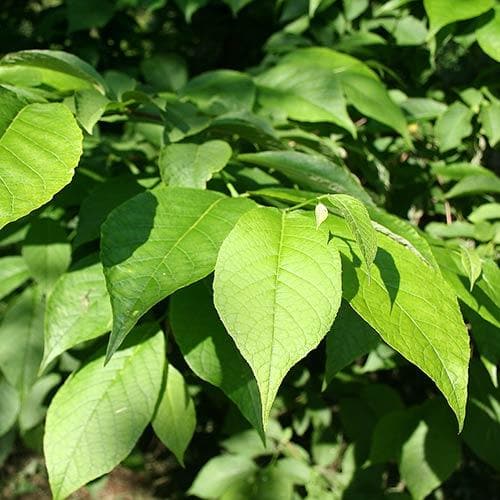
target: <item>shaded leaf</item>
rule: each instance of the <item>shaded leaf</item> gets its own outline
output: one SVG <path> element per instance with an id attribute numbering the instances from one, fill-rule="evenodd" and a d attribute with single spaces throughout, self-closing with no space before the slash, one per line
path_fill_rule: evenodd
<path id="1" fill-rule="evenodd" d="M 19 256 L 9 256 L 0 258 L 0 299 L 2 299 L 26 282 L 30 275 L 29 270 L 23 258 Z"/>

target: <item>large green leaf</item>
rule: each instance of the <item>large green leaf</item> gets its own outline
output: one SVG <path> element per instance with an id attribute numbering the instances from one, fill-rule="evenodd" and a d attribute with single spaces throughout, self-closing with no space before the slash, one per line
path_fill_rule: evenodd
<path id="1" fill-rule="evenodd" d="M 158 302 L 178 289 L 197 281 L 213 271 L 220 245 L 239 217 L 254 206 L 253 202 L 245 199 L 228 198 L 219 193 L 186 188 L 160 186 L 152 191 L 139 194 L 112 211 L 102 227 L 101 254 L 113 311 L 113 327 L 108 348 L 108 357 L 112 355 L 139 318 Z"/>
<path id="2" fill-rule="evenodd" d="M 179 462 L 183 465 L 184 454 L 193 435 L 196 425 L 196 414 L 194 404 L 182 375 L 175 367 L 170 364 L 165 368 L 165 375 L 164 388 L 161 394 L 156 412 L 152 422 L 153 427 L 156 434 L 167 448 L 173 452 Z"/>
<path id="3" fill-rule="evenodd" d="M 0 88 L 0 163 L 2 167 L 0 174 L 0 228 L 39 207 L 48 201 L 71 180 L 82 151 L 82 135 L 74 118 L 68 108 L 61 104 L 27 104 L 5 89 Z"/>
<path id="4" fill-rule="evenodd" d="M 263 421 L 265 426 L 278 389 L 285 375 L 291 367 L 317 346 L 329 329 L 340 305 L 341 294 L 340 281 L 340 259 L 338 253 L 327 246 L 328 232 L 322 227 L 316 229 L 312 219 L 296 213 L 285 213 L 273 208 L 257 208 L 243 215 L 222 245 L 217 260 L 214 283 L 214 302 L 222 320 L 243 356 L 254 372 L 261 396 Z"/>
<path id="5" fill-rule="evenodd" d="M 40 370 L 45 369 L 50 362 L 62 353 L 84 341 L 98 337 L 111 329 L 112 323 L 112 311 L 104 277 L 102 265 L 98 263 L 91 266 L 65 274 L 58 280 L 47 302 L 45 318 L 45 332 L 44 355 Z"/>
<path id="6" fill-rule="evenodd" d="M 500 6 L 497 4 L 495 8 L 493 17 L 483 26 L 476 31 L 477 40 L 483 51 L 496 61 L 500 62 Z"/>
<path id="7" fill-rule="evenodd" d="M 0 299 L 2 299 L 20 286 L 29 278 L 30 274 L 29 270 L 23 258 L 19 256 L 9 256 L 0 258 Z"/>
<path id="8" fill-rule="evenodd" d="M 373 266 L 370 279 L 344 221 L 331 214 L 325 223 L 333 235 L 332 244 L 341 251 L 343 258 L 343 287 L 344 297 L 361 317 L 375 329 L 388 344 L 417 366 L 433 380 L 445 396 L 456 415 L 460 429 L 463 423 L 467 392 L 467 371 L 470 352 L 467 331 L 462 319 L 455 295 L 440 273 L 426 265 L 417 255 L 383 234 L 378 233 L 378 252 Z"/>
<path id="9" fill-rule="evenodd" d="M 472 1 L 468 0 L 424 0 L 424 4 L 430 23 L 431 32 L 435 34 L 440 29 L 450 23 L 475 17 L 489 10 L 494 4 L 494 0 L 476 0 Z"/>
<path id="10" fill-rule="evenodd" d="M 175 338 L 186 361 L 195 374 L 204 380 L 218 387 L 237 405 L 241 412 L 256 429 L 262 434 L 262 415 L 259 391 L 251 369 L 243 358 L 225 329 L 218 315 L 213 303 L 213 296 L 211 284 L 204 282 L 199 282 L 176 292 L 172 297 L 170 304 L 170 320 Z M 196 314 L 193 314 L 193 304 L 196 304 Z"/>
<path id="11" fill-rule="evenodd" d="M 21 294 L 13 299 L 8 308 L 0 325 L 0 368 L 11 385 L 18 389 L 24 395 L 36 379 L 43 351 L 43 327 L 44 303 L 41 293 L 37 288 L 29 287 Z"/>
<path id="12" fill-rule="evenodd" d="M 76 56 L 62 51 L 52 50 L 26 50 L 8 54 L 0 61 L 0 65 L 12 65 L 22 67 L 31 67 L 36 68 L 57 74 L 66 75 L 82 81 L 98 89 L 103 93 L 107 87 L 106 82 L 92 66 Z M 52 76 L 49 81 L 55 79 L 57 80 L 57 77 Z"/>
<path id="13" fill-rule="evenodd" d="M 463 139 L 472 133 L 471 119 L 473 115 L 472 110 L 461 102 L 455 102 L 437 119 L 435 127 L 435 134 L 439 146 L 440 152 L 445 152 L 460 146 Z"/>
<path id="14" fill-rule="evenodd" d="M 240 154 L 237 159 L 263 167 L 274 169 L 284 174 L 303 188 L 324 193 L 343 193 L 352 195 L 367 204 L 373 204 L 373 202 L 354 175 L 341 166 L 319 155 L 315 156 L 293 151 L 264 151 L 266 152 Z"/>
<path id="15" fill-rule="evenodd" d="M 108 472 L 126 458 L 152 417 L 161 387 L 165 358 L 164 337 L 161 331 L 152 336 L 148 335 L 157 331 L 155 325 L 146 325 L 134 331 L 135 343 L 117 352 L 111 361 L 104 367 L 104 355 L 97 357 L 69 378 L 53 398 L 47 413 L 44 441 L 44 451 L 51 489 L 55 500 L 63 499 L 84 484 Z"/>
<path id="16" fill-rule="evenodd" d="M 40 218 L 33 221 L 27 234 L 22 249 L 22 255 L 31 274 L 34 279 L 44 291 L 50 291 L 59 277 L 66 271 L 69 266 L 71 259 L 71 246 L 67 240 L 66 232 L 57 221 L 47 218 Z"/>
<path id="17" fill-rule="evenodd" d="M 170 186 L 177 186 L 190 187 L 204 189 L 208 180 L 212 178 L 213 174 L 221 170 L 227 164 L 231 157 L 233 151 L 227 142 L 216 140 L 199 144 L 170 144 L 163 147 L 160 153 L 159 162 L 159 166 L 163 181 Z"/>

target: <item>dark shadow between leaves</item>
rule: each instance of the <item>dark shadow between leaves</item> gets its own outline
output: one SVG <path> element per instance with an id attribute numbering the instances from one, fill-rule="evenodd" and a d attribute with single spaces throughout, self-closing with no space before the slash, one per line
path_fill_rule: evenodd
<path id="1" fill-rule="evenodd" d="M 377 253 L 374 263 L 379 270 L 381 278 L 390 298 L 392 308 L 395 302 L 400 285 L 400 275 L 392 255 L 385 250 L 379 247 Z"/>

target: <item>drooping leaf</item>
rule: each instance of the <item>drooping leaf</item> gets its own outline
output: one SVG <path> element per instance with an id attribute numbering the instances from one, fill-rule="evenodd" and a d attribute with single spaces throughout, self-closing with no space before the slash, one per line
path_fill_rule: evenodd
<path id="1" fill-rule="evenodd" d="M 82 342 L 98 337 L 111 329 L 112 323 L 112 314 L 109 296 L 107 290 L 102 265 L 98 263 L 91 266 L 65 274 L 58 280 L 47 302 L 45 317 L 45 331 L 44 354 L 40 369 L 42 371 L 59 355 Z"/>
<path id="2" fill-rule="evenodd" d="M 50 291 L 59 277 L 66 271 L 69 266 L 71 259 L 71 248 L 64 230 L 58 222 L 52 219 L 46 218 L 40 218 L 33 221 L 27 234 L 22 249 L 22 254 L 31 275 L 34 279 L 44 291 Z"/>
<path id="3" fill-rule="evenodd" d="M 325 381 L 326 384 L 330 383 L 335 375 L 337 373 L 358 358 L 366 354 L 379 345 L 381 341 L 375 330 L 367 323 L 344 301 L 341 307 L 329 333 L 326 335 L 326 358 Z"/>
<path id="4" fill-rule="evenodd" d="M 23 258 L 19 256 L 9 256 L 0 258 L 0 299 L 2 299 L 15 290 L 25 282 L 26 282 L 30 275 L 29 270 Z"/>
<path id="5" fill-rule="evenodd" d="M 464 427 L 463 437 L 467 445 L 473 450 L 476 455 L 496 469 L 500 471 L 500 459 L 498 452 L 500 445 L 500 390 L 495 386 L 483 365 L 477 360 L 472 360 L 471 364 L 470 393 L 467 414 Z"/>
<path id="6" fill-rule="evenodd" d="M 92 134 L 94 126 L 101 118 L 105 110 L 107 105 L 110 101 L 99 92 L 94 89 L 85 89 L 76 92 L 74 97 L 75 101 L 75 105 L 76 117 L 84 129 L 90 134 Z"/>
<path id="7" fill-rule="evenodd" d="M 434 34 L 443 27 L 454 22 L 471 18 L 476 17 L 490 9 L 494 4 L 493 0 L 476 0 L 472 1 L 466 0 L 424 0 L 424 6 L 429 18 L 431 31 Z"/>
<path id="8" fill-rule="evenodd" d="M 458 466 L 461 456 L 459 443 L 452 417 L 447 408 L 438 400 L 432 400 L 422 408 L 422 419 L 402 447 L 399 468 L 401 477 L 405 482 L 414 499 L 422 500 L 447 479 Z"/>
<path id="9" fill-rule="evenodd" d="M 215 140 L 199 144 L 190 144 L 186 143 L 178 144 L 170 144 L 163 147 L 160 153 L 159 162 L 159 166 L 163 181 L 170 186 L 175 186 L 190 187 L 202 189 L 206 188 L 206 182 L 212 178 L 213 174 L 221 170 L 231 158 L 232 150 L 228 143 L 220 140 Z"/>
<path id="10" fill-rule="evenodd" d="M 377 238 L 376 233 L 367 210 L 363 204 L 358 200 L 348 195 L 339 194 L 327 196 L 326 200 L 339 210 L 344 218 L 352 234 L 355 239 L 363 257 L 363 260 L 369 273 L 377 251 Z"/>
<path id="11" fill-rule="evenodd" d="M 27 104 L 21 101 L 12 93 L 0 87 L 0 163 L 4 166 L 0 175 L 0 228 L 34 210 L 48 201 L 71 180 L 82 151 L 82 134 L 68 108 L 59 103 L 41 104 Z"/>
<path id="12" fill-rule="evenodd" d="M 141 193 L 113 210 L 102 227 L 101 254 L 108 289 L 110 294 L 113 311 L 113 327 L 108 348 L 108 359 L 118 347 L 139 318 L 158 302 L 177 290 L 201 279 L 213 271 L 220 244 L 242 214 L 255 206 L 252 201 L 241 198 L 228 198 L 219 193 L 186 188 L 161 186 L 149 192 Z"/>
<path id="13" fill-rule="evenodd" d="M 92 66 L 76 56 L 72 54 L 61 51 L 53 50 L 26 50 L 8 54 L 1 59 L 0 65 L 13 65 L 23 67 L 31 67 L 46 70 L 76 78 L 93 86 L 104 93 L 107 87 L 106 82 Z"/>
<path id="14" fill-rule="evenodd" d="M 304 188 L 324 193 L 343 193 L 352 195 L 367 204 L 374 204 L 370 197 L 362 187 L 356 177 L 341 166 L 321 156 L 315 156 L 293 151 L 264 151 L 266 152 L 241 154 L 237 156 L 239 160 L 279 171 Z"/>
<path id="15" fill-rule="evenodd" d="M 478 43 L 485 53 L 498 62 L 500 62 L 500 6 L 497 4 L 494 9 L 494 15 L 487 23 L 479 28 L 476 33 Z"/>
<path id="16" fill-rule="evenodd" d="M 165 387 L 161 393 L 157 409 L 152 422 L 153 428 L 156 434 L 167 448 L 172 451 L 181 465 L 184 465 L 184 454 L 193 435 L 196 425 L 196 414 L 194 404 L 182 375 L 173 365 L 169 364 L 165 370 L 166 374 Z"/>
<path id="17" fill-rule="evenodd" d="M 220 498 L 232 485 L 237 484 L 252 474 L 257 471 L 257 467 L 251 458 L 238 455 L 231 455 L 227 454 L 213 458 L 205 464 L 196 477 L 188 492 L 191 495 L 195 495 L 201 498 L 208 499 L 213 499 Z"/>
<path id="18" fill-rule="evenodd" d="M 338 253 L 327 246 L 328 233 L 322 225 L 317 230 L 312 219 L 296 213 L 285 213 L 273 208 L 257 208 L 243 215 L 222 245 L 217 260 L 214 283 L 214 303 L 224 324 L 256 377 L 261 397 L 263 422 L 265 427 L 275 397 L 282 380 L 291 367 L 317 346 L 330 327 L 340 305 L 340 261 Z"/>
<path id="19" fill-rule="evenodd" d="M 463 139 L 472 133 L 472 129 L 471 120 L 473 113 L 467 106 L 457 100 L 437 119 L 435 127 L 435 133 L 440 152 L 445 152 L 460 146 Z"/>
<path id="20" fill-rule="evenodd" d="M 482 107 L 479 117 L 481 123 L 485 134 L 491 147 L 495 147 L 500 140 L 500 102 L 496 101 Z M 500 20 L 500 13 L 498 17 Z M 499 55 L 500 53 L 500 46 L 499 48 Z M 500 31 L 500 25 L 499 27 L 499 33 Z M 499 39 L 500 41 L 500 34 Z"/>
<path id="21" fill-rule="evenodd" d="M 9 383 L 23 394 L 28 390 L 36 379 L 39 365 L 43 355 L 43 325 L 44 303 L 40 290 L 33 287 L 28 287 L 22 293 L 13 299 L 5 313 L 0 328 L 0 368 Z"/>
<path id="22" fill-rule="evenodd" d="M 104 355 L 96 357 L 68 379 L 53 398 L 47 413 L 44 440 L 44 451 L 51 489 L 55 500 L 61 500 L 87 482 L 108 472 L 128 455 L 153 415 L 161 386 L 165 359 L 164 337 L 161 331 L 149 336 L 157 330 L 155 324 L 139 327 L 134 333 L 134 343 L 116 353 L 112 360 L 104 367 Z"/>
<path id="23" fill-rule="evenodd" d="M 481 274 L 482 268 L 482 264 L 481 259 L 477 253 L 477 252 L 466 247 L 461 247 L 461 259 L 462 265 L 469 279 L 470 287 L 470 291 L 472 291 L 474 284 Z"/>
<path id="24" fill-rule="evenodd" d="M 13 426 L 17 419 L 20 408 L 20 395 L 16 389 L 11 385 L 3 375 L 0 375 L 0 436 L 5 435 Z"/>
<path id="25" fill-rule="evenodd" d="M 211 285 L 205 282 L 199 282 L 178 291 L 172 296 L 170 304 L 170 320 L 176 341 L 186 361 L 195 374 L 204 380 L 220 388 L 238 407 L 247 420 L 262 434 L 262 415 L 259 392 L 256 381 L 250 368 L 239 352 L 220 319 L 214 306 Z M 196 315 L 193 314 L 192 304 L 196 304 Z"/>
<path id="26" fill-rule="evenodd" d="M 378 251 L 372 268 L 371 281 L 362 263 L 344 221 L 332 215 L 325 224 L 329 227 L 333 237 L 331 244 L 340 250 L 343 258 L 343 294 L 355 311 L 380 334 L 383 340 L 430 377 L 445 396 L 456 415 L 460 429 L 463 423 L 467 391 L 467 373 L 469 357 L 469 340 L 454 293 L 439 272 L 426 265 L 412 252 L 383 234 L 378 233 Z"/>

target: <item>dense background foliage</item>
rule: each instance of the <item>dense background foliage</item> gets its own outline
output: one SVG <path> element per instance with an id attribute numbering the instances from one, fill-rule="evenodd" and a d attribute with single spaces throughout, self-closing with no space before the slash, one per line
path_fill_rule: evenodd
<path id="1" fill-rule="evenodd" d="M 37 499 L 46 493 L 42 448 L 46 412 L 49 405 L 45 449 L 54 496 L 61 498 L 122 462 L 121 475 L 133 470 L 143 495 L 167 498 L 199 497 L 233 499 L 442 498 L 451 499 L 496 498 L 500 489 L 500 398 L 497 375 L 500 352 L 500 273 L 497 265 L 500 236 L 500 178 L 500 3 L 493 0 L 280 0 L 53 0 L 25 1 L 3 0 L 0 19 L 0 180 L 13 183 L 25 207 L 18 210 L 0 198 L 0 457 L 2 498 L 33 492 Z M 158 271 L 131 257 L 144 242 L 172 237 L 161 228 L 144 227 L 144 218 L 160 212 L 165 220 L 177 220 L 168 203 L 182 208 L 183 217 L 219 201 L 217 191 L 227 195 L 213 219 L 228 217 L 227 227 L 207 234 L 220 245 L 241 214 L 249 222 L 253 202 L 281 209 L 298 206 L 321 219 L 323 207 L 332 213 L 320 227 L 342 253 L 344 299 L 331 331 L 317 349 L 312 345 L 282 369 L 285 378 L 270 413 L 266 447 L 261 441 L 263 415 L 249 401 L 255 382 L 249 368 L 229 339 L 211 300 L 211 267 L 197 258 L 206 251 L 200 239 L 190 258 L 195 260 L 188 280 L 142 294 L 132 305 L 125 300 L 141 279 L 135 268 L 148 277 Z M 71 406 L 73 395 L 110 401 L 112 411 L 119 415 L 128 390 L 135 395 L 135 414 L 121 436 L 113 436 L 112 426 L 92 428 L 93 411 Z M 368 214 L 378 232 L 378 252 L 370 279 L 392 283 L 385 295 L 365 296 L 350 284 L 365 279 L 361 269 L 374 259 Z M 467 412 L 465 408 L 465 378 L 442 380 L 440 371 L 460 374 L 469 357 L 454 310 L 456 296 L 471 339 Z M 36 182 L 16 175 L 15 162 L 46 162 L 41 177 L 46 198 L 29 202 Z M 391 315 L 399 307 L 425 336 L 436 334 L 437 360 L 412 337 L 404 337 L 404 320 Z M 220 250 L 228 268 L 235 251 L 244 263 L 247 244 L 239 222 Z M 122 370 L 123 388 L 97 395 L 98 382 Z M 18 156 L 12 131 L 36 142 L 39 151 Z M 87 449 L 74 459 L 70 446 L 75 432 L 86 425 Z M 115 473 L 86 487 L 97 496 L 120 479 Z M 105 352 L 114 353 L 139 317 L 149 310 L 139 326 L 101 372 Z M 16 112 L 25 112 L 26 129 L 8 125 Z M 159 183 L 171 185 L 165 198 L 150 194 Z M 214 278 L 222 290 L 228 284 L 221 265 Z M 142 258 L 155 258 L 163 249 L 149 246 Z M 215 303 L 221 317 L 227 307 L 216 291 Z M 274 224 L 271 216 L 251 222 L 261 227 Z M 59 52 L 22 52 L 36 49 L 62 51 L 82 59 L 67 58 Z M 169 376 L 160 383 L 166 349 Z M 59 161 L 67 171 L 55 174 L 51 169 Z M 236 341 L 240 352 L 258 348 Z M 460 435 L 454 414 L 466 423 Z M 60 472 L 61 461 L 78 471 Z M 334 295 L 336 283 L 320 283 Z M 343 193 L 354 197 L 328 198 L 328 193 Z M 172 272 L 182 274 L 179 256 Z M 319 280 L 312 265 L 305 273 Z M 112 294 L 113 318 L 107 290 Z"/>

